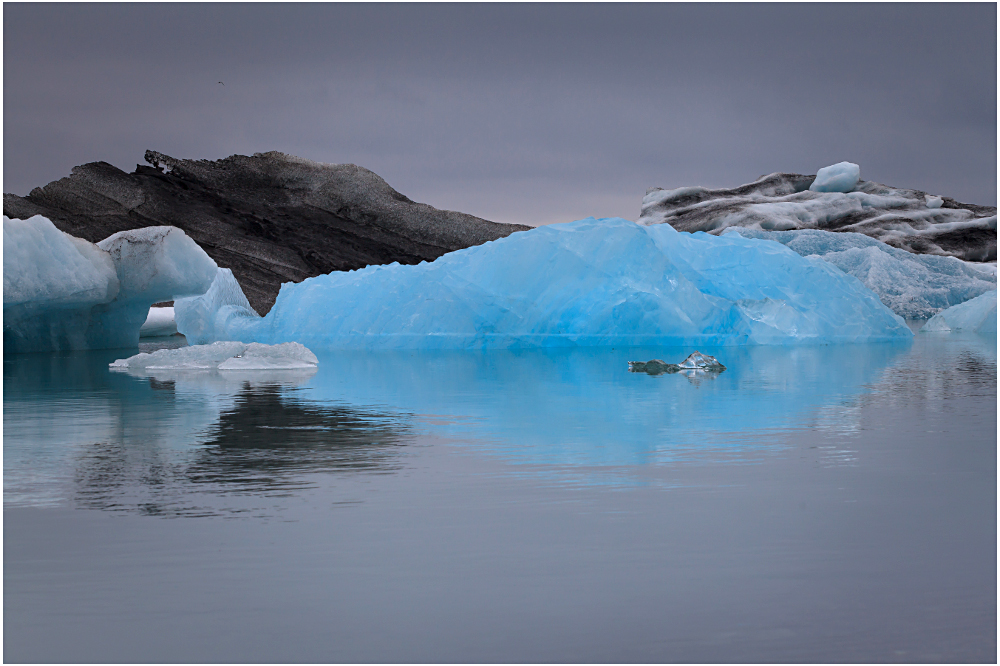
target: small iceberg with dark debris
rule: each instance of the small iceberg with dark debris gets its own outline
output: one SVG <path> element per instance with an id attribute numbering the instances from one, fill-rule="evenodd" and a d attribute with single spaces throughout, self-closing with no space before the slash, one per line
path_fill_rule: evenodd
<path id="1" fill-rule="evenodd" d="M 702 372 L 721 373 L 727 368 L 714 357 L 696 351 L 678 364 L 671 364 L 658 359 L 654 359 L 647 362 L 629 361 L 629 372 L 644 372 L 651 375 L 657 375 L 666 373 L 691 372 Z"/>
<path id="2" fill-rule="evenodd" d="M 150 353 L 141 353 L 131 357 L 114 361 L 108 366 L 112 371 L 143 375 L 149 375 L 166 372 L 263 372 L 278 371 L 315 372 L 318 364 L 318 358 L 304 345 L 293 342 L 272 345 L 231 341 L 222 341 L 211 344 L 159 350 Z"/>

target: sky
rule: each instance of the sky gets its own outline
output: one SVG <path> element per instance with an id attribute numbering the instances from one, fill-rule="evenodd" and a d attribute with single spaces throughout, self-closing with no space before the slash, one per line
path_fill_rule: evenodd
<path id="1" fill-rule="evenodd" d="M 592 216 L 636 219 L 647 187 L 734 187 L 775 171 L 806 173 L 845 160 L 860 164 L 863 178 L 992 206 L 997 201 L 997 4 L 192 4 L 3 4 L 4 94 L 3 191 L 21 194 L 69 174 L 74 165 L 103 160 L 131 172 L 148 148 L 179 158 L 211 159 L 275 150 L 322 162 L 353 163 L 372 170 L 413 200 L 498 221 L 538 225 Z"/>

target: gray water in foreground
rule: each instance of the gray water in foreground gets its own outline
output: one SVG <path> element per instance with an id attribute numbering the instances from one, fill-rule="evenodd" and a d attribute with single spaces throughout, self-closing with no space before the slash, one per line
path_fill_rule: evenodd
<path id="1" fill-rule="evenodd" d="M 912 343 L 804 348 L 705 348 L 730 368 L 718 377 L 627 373 L 627 360 L 682 360 L 692 349 L 636 349 L 466 353 L 325 354 L 313 376 L 120 375 L 106 369 L 123 351 L 4 357 L 4 662 L 735 662 L 996 662 L 997 353 L 995 337 L 918 334 Z"/>

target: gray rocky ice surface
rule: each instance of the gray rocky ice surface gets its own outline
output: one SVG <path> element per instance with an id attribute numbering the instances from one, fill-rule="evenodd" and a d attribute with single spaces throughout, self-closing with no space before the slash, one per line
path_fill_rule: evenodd
<path id="1" fill-rule="evenodd" d="M 861 179 L 850 191 L 811 191 L 817 176 L 787 173 L 773 173 L 748 184 L 729 189 L 712 189 L 701 187 L 685 187 L 669 190 L 656 187 L 649 189 L 643 199 L 639 224 L 667 223 L 680 231 L 720 234 L 731 226 L 770 231 L 814 229 L 836 232 L 858 232 L 912 253 L 951 256 L 968 261 L 997 261 L 996 207 L 961 203 L 951 198 L 917 190 L 892 187 Z"/>
<path id="2" fill-rule="evenodd" d="M 692 372 L 722 372 L 727 368 L 714 357 L 696 351 L 678 364 L 672 364 L 656 359 L 646 362 L 629 361 L 629 372 L 644 372 L 651 375 L 655 375 L 667 373 L 669 374 L 687 371 Z"/>

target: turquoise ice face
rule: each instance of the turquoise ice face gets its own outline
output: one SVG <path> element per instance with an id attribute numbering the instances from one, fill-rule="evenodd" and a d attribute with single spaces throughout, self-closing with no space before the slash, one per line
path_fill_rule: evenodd
<path id="1" fill-rule="evenodd" d="M 780 244 L 737 237 L 679 233 L 667 225 L 645 227 L 620 218 L 592 219 L 537 228 L 414 266 L 391 265 L 334 273 L 283 286 L 273 310 L 264 318 L 211 316 L 218 338 L 270 343 L 296 341 L 315 349 L 407 348 L 444 349 L 689 344 L 735 345 L 858 342 L 908 338 L 912 335 L 902 319 L 888 310 L 866 286 L 821 259 L 802 257 Z"/>

